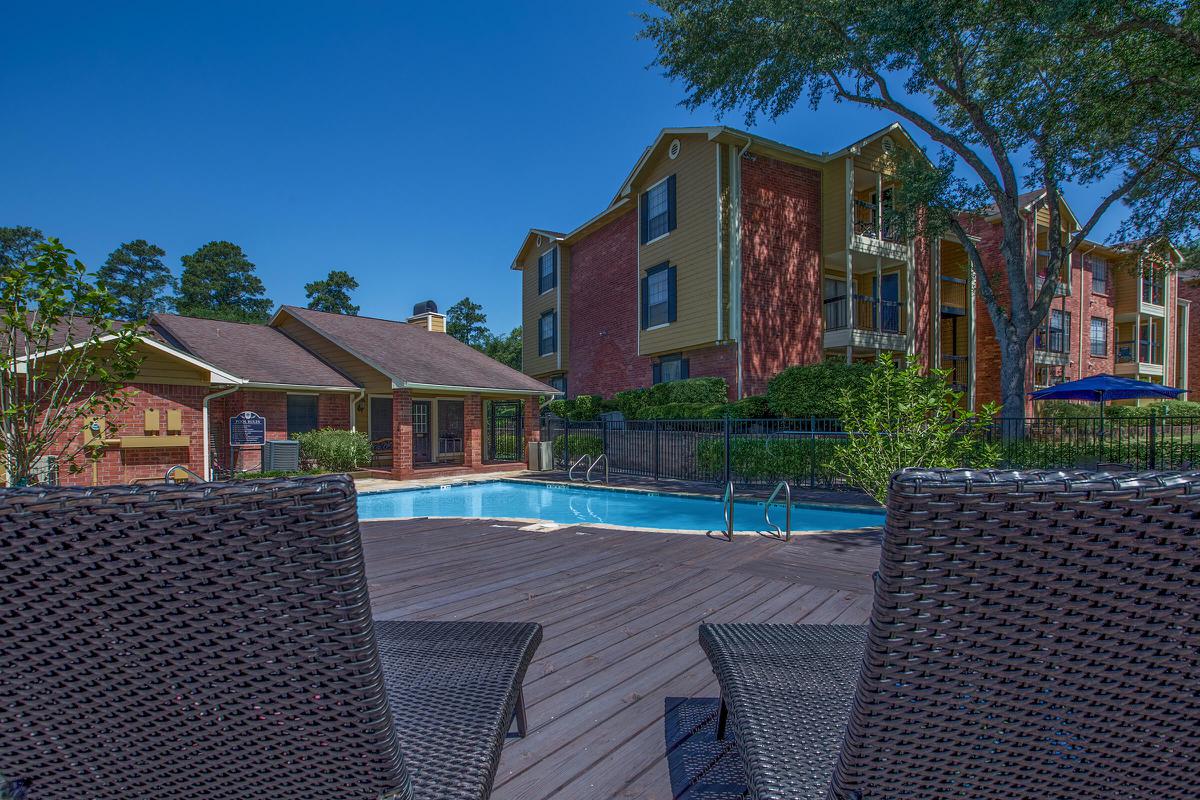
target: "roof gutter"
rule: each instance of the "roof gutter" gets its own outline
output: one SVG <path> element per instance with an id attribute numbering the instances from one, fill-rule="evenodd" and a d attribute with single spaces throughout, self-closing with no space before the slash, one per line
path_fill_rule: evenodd
<path id="1" fill-rule="evenodd" d="M 564 393 L 547 386 L 544 390 L 531 388 L 527 389 L 514 388 L 480 387 L 460 386 L 406 382 L 396 387 L 402 389 L 430 391 L 440 391 L 444 390 L 451 391 L 488 393 L 499 394 L 515 394 L 528 395 L 532 394 L 553 395 L 559 395 Z"/>

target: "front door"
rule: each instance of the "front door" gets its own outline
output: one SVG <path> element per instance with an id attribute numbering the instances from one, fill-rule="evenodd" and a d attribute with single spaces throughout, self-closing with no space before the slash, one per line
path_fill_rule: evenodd
<path id="1" fill-rule="evenodd" d="M 430 419 L 431 401 L 412 401 L 412 424 L 413 458 L 414 464 L 432 462 Z"/>
<path id="2" fill-rule="evenodd" d="M 383 468 L 392 467 L 393 443 L 392 418 L 392 398 L 388 396 L 371 396 L 369 400 L 369 432 L 372 450 L 372 466 Z"/>

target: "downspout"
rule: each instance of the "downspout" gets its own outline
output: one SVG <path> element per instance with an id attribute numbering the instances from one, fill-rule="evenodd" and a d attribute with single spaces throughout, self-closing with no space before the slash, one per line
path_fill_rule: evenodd
<path id="1" fill-rule="evenodd" d="M 203 456 L 203 475 L 205 480 L 211 480 L 210 420 L 209 411 L 209 405 L 210 401 L 237 391 L 241 386 L 236 386 L 205 395 L 202 402 Z"/>
<path id="2" fill-rule="evenodd" d="M 349 421 L 350 429 L 353 432 L 357 431 L 356 424 L 356 410 L 357 404 L 365 398 L 367 389 L 364 386 L 351 401 L 350 406 L 350 417 Z"/>
<path id="3" fill-rule="evenodd" d="M 747 135 L 745 145 L 738 150 L 731 174 L 735 184 L 734 197 L 736 211 L 733 222 L 737 257 L 736 262 L 737 271 L 736 282 L 731 280 L 731 293 L 736 299 L 737 362 L 736 366 L 737 388 L 736 395 L 738 399 L 744 398 L 743 361 L 742 300 L 742 246 L 741 242 L 742 232 L 741 195 L 742 189 L 741 170 L 742 158 L 752 145 L 753 139 Z"/>

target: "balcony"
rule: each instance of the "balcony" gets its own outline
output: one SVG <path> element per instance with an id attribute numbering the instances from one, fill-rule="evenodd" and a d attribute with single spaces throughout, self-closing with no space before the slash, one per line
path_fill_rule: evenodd
<path id="1" fill-rule="evenodd" d="M 1036 363 L 1062 365 L 1068 363 L 1071 344 L 1070 329 L 1068 325 L 1061 328 L 1042 328 L 1034 336 L 1034 359 Z"/>
<path id="2" fill-rule="evenodd" d="M 853 222 L 855 235 L 871 239 L 876 239 L 893 243 L 902 243 L 903 239 L 894 226 L 885 221 L 881 225 L 879 204 L 855 198 L 853 202 Z"/>
<path id="3" fill-rule="evenodd" d="M 1161 368 L 1164 364 L 1164 356 L 1162 342 L 1145 339 L 1138 340 L 1127 340 L 1118 342 L 1116 350 L 1116 362 L 1119 366 L 1123 364 L 1136 365 L 1148 365 Z"/>
<path id="4" fill-rule="evenodd" d="M 1141 281 L 1141 299 L 1142 305 L 1150 305 L 1162 307 L 1165 302 L 1165 283 L 1160 279 L 1155 279 L 1147 277 L 1143 277 Z"/>
<path id="5" fill-rule="evenodd" d="M 827 298 L 824 302 L 825 346 L 832 348 L 848 346 L 876 347 L 888 350 L 902 350 L 906 348 L 906 324 L 904 304 L 900 301 L 875 298 L 868 295 L 855 294 L 851 299 L 844 295 Z M 849 300 L 854 303 L 853 330 L 849 323 Z"/>
<path id="6" fill-rule="evenodd" d="M 969 374 L 969 356 L 963 355 L 943 355 L 941 369 L 949 373 L 946 378 L 955 392 L 967 392 Z"/>

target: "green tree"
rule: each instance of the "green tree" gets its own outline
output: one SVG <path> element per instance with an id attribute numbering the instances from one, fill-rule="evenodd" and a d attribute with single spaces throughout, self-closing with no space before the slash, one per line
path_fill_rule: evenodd
<path id="1" fill-rule="evenodd" d="M 11 227 L 0 227 L 0 268 L 10 268 L 19 265 L 32 258 L 37 252 L 37 246 L 44 241 L 45 237 L 40 230 L 27 226 L 15 226 Z"/>
<path id="2" fill-rule="evenodd" d="M 166 310 L 171 306 L 171 296 L 167 293 L 176 291 L 175 281 L 162 259 L 166 254 L 163 249 L 143 239 L 138 239 L 122 244 L 112 252 L 97 273 L 97 278 L 118 300 L 117 314 L 123 320 L 144 320 L 154 313 Z"/>
<path id="3" fill-rule="evenodd" d="M 902 468 L 950 468 L 968 466 L 981 469 L 993 466 L 998 458 L 998 447 L 986 437 L 997 408 L 989 404 L 979 413 L 965 410 L 961 395 L 948 387 L 947 372 L 935 369 L 927 376 L 915 362 L 904 368 L 897 367 L 890 353 L 884 353 L 861 387 L 853 391 L 844 390 L 839 399 L 840 416 L 848 437 L 833 453 L 830 468 L 852 485 L 861 488 L 881 503 L 885 503 L 891 474 Z"/>
<path id="4" fill-rule="evenodd" d="M 517 326 L 506 336 L 497 336 L 489 333 L 487 340 L 482 350 L 486 355 L 499 362 L 519 371 L 522 364 L 522 326 Z"/>
<path id="5" fill-rule="evenodd" d="M 447 309 L 447 333 L 466 344 L 481 350 L 486 346 L 491 335 L 486 325 L 487 318 L 480 304 L 471 301 L 469 297 L 465 297 Z"/>
<path id="6" fill-rule="evenodd" d="M 359 287 L 358 281 L 346 271 L 338 270 L 331 270 L 325 279 L 311 282 L 304 286 L 309 309 L 353 316 L 358 314 L 360 307 L 351 303 L 350 293 Z"/>
<path id="7" fill-rule="evenodd" d="M 751 125 L 760 113 L 775 118 L 807 99 L 814 108 L 829 98 L 895 114 L 929 137 L 942 151 L 935 164 L 920 158 L 898 166 L 903 173 L 894 201 L 900 221 L 935 238 L 947 229 L 964 247 L 1001 348 L 1000 386 L 1004 417 L 1023 417 L 1026 392 L 1026 358 L 1030 339 L 1046 317 L 1059 284 L 1060 267 L 1115 203 L 1136 202 L 1140 192 L 1172 166 L 1196 135 L 1200 69 L 1180 70 L 1178 65 L 1198 63 L 1173 38 L 1115 31 L 1085 36 L 1089 4 L 1075 2 L 1031 4 L 997 0 L 655 0 L 664 13 L 647 17 L 643 35 L 657 44 L 657 63 L 686 86 L 685 104 L 694 108 L 711 102 L 721 112 L 741 107 Z M 1046 281 L 1039 291 L 1026 278 L 1029 251 L 1019 198 L 1024 188 L 1045 188 L 1052 230 L 1059 230 L 1061 189 L 1067 184 L 1096 186 L 1099 202 L 1066 242 L 1050 236 Z M 1001 222 L 1000 271 L 987 269 L 969 230 L 989 204 Z M 1120 7 L 1156 14 L 1163 9 L 1185 17 L 1186 3 L 1121 0 Z M 1174 91 L 1147 76 L 1163 63 L 1172 67 L 1168 81 L 1180 84 Z M 956 178 L 956 169 L 971 175 L 970 180 Z M 1171 94 L 1186 100 L 1171 105 Z"/>
<path id="8" fill-rule="evenodd" d="M 175 299 L 176 310 L 182 315 L 234 321 L 261 323 L 267 320 L 273 307 L 272 301 L 264 296 L 265 290 L 264 284 L 255 272 L 255 268 L 238 245 L 225 241 L 213 241 L 200 247 L 193 254 L 181 257 L 183 268 L 180 281 L 180 293 Z"/>
<path id="9" fill-rule="evenodd" d="M 34 478 L 39 458 L 56 456 L 60 467 L 79 471 L 78 456 L 99 457 L 101 451 L 83 429 L 88 421 L 108 418 L 127 406 L 132 392 L 121 388 L 138 373 L 139 358 L 137 352 L 138 324 L 120 326 L 114 319 L 119 300 L 102 288 L 89 282 L 86 268 L 58 241 L 52 238 L 22 262 L 0 265 L 0 453 L 9 485 L 22 485 Z"/>

